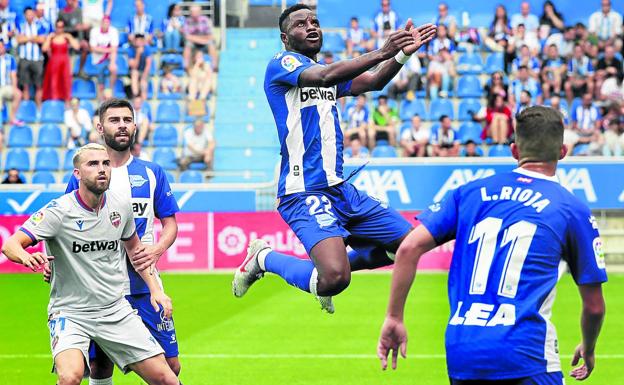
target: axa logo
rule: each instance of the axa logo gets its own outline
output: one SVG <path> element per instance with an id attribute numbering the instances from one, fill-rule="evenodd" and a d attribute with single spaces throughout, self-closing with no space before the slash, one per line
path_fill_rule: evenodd
<path id="1" fill-rule="evenodd" d="M 597 197 L 591 178 L 590 174 L 587 168 L 573 168 L 565 169 L 561 168 L 557 170 L 557 176 L 562 186 L 571 192 L 575 193 L 577 191 L 582 192 L 588 202 L 597 202 Z"/>
<path id="2" fill-rule="evenodd" d="M 494 169 L 490 168 L 485 169 L 455 169 L 447 179 L 441 188 L 436 194 L 433 199 L 434 202 L 438 202 L 442 200 L 447 193 L 465 184 L 475 180 L 491 176 L 495 174 Z"/>
<path id="3" fill-rule="evenodd" d="M 410 204 L 412 201 L 406 185 L 405 179 L 401 170 L 383 170 L 363 170 L 358 173 L 352 184 L 360 190 L 364 191 L 369 195 L 376 198 L 382 202 L 389 202 L 388 193 L 394 193 L 398 195 L 401 204 Z"/>

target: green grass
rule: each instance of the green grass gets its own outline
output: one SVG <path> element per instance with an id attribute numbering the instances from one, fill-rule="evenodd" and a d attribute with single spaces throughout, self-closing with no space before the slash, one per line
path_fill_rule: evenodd
<path id="1" fill-rule="evenodd" d="M 182 379 L 185 384 L 248 384 L 252 385 L 275 384 L 338 384 L 343 385 L 390 384 L 447 384 L 443 337 L 448 310 L 446 299 L 446 276 L 441 274 L 419 275 L 408 304 L 407 318 L 410 341 L 407 360 L 400 360 L 398 372 L 382 372 L 374 355 L 378 335 L 386 306 L 390 278 L 389 274 L 356 274 L 348 290 L 335 299 L 336 314 L 328 315 L 321 312 L 312 297 L 288 286 L 276 277 L 268 277 L 254 287 L 244 299 L 236 299 L 230 294 L 230 275 L 180 275 L 166 274 L 164 279 L 167 290 L 174 301 L 174 313 L 181 351 Z M 49 373 L 51 361 L 46 323 L 47 287 L 37 275 L 1 275 L 0 280 L 1 295 L 0 338 L 0 384 L 31 385 L 54 384 L 55 377 Z M 623 327 L 624 323 L 624 275 L 612 274 L 604 289 L 608 307 L 608 313 L 598 345 L 596 370 L 586 384 L 621 384 L 624 367 Z M 577 290 L 571 278 L 567 275 L 560 284 L 554 310 L 554 322 L 558 329 L 564 372 L 569 370 L 569 357 L 580 338 L 579 320 L 580 302 Z M 122 376 L 116 369 L 115 384 L 142 384 L 135 374 Z M 339 356 L 331 358 L 310 356 L 331 354 Z"/>

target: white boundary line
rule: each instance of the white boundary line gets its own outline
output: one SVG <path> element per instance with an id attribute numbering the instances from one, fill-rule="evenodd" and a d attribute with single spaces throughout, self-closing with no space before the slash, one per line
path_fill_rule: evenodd
<path id="1" fill-rule="evenodd" d="M 373 354 L 301 354 L 298 353 L 294 354 L 181 354 L 180 357 L 184 359 L 278 359 L 339 359 L 348 360 L 361 359 L 370 360 L 378 358 Z M 51 354 L 43 354 L 38 353 L 34 354 L 0 354 L 0 360 L 9 359 L 47 359 L 51 358 Z M 409 354 L 407 358 L 424 360 L 433 359 L 445 359 L 445 354 Z M 624 354 L 604 354 L 596 356 L 596 359 L 616 359 L 614 360 L 624 359 Z M 569 359 L 573 356 L 569 354 L 564 354 L 559 356 L 563 359 Z"/>

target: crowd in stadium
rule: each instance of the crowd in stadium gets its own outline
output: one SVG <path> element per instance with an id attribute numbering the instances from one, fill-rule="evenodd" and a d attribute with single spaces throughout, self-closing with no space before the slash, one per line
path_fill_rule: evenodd
<path id="1" fill-rule="evenodd" d="M 117 28 L 111 24 L 112 1 L 36 0 L 14 7 L 6 0 L 0 0 L 0 108 L 4 113 L 3 125 L 0 129 L 0 153 L 5 142 L 4 128 L 31 130 L 27 125 L 36 122 L 62 124 L 66 133 L 61 147 L 76 148 L 90 141 L 95 142 L 102 140 L 96 130 L 98 115 L 93 105 L 113 97 L 124 97 L 132 100 L 136 113 L 138 136 L 135 151 L 136 156 L 145 156 L 141 146 L 152 139 L 155 127 L 150 106 L 146 101 L 154 96 L 186 105 L 185 121 L 190 123 L 185 131 L 183 155 L 177 160 L 182 170 L 195 161 L 211 167 L 214 144 L 211 132 L 205 128 L 204 119 L 208 102 L 213 92 L 215 74 L 218 61 L 212 20 L 203 14 L 201 6 L 191 4 L 188 16 L 184 17 L 179 4 L 171 4 L 162 25 L 156 25 L 142 0 L 137 0 L 128 4 L 134 11 L 125 28 Z M 51 114 L 56 115 L 49 120 L 44 117 Z M 9 182 L 17 178 L 6 178 Z"/>
<path id="2" fill-rule="evenodd" d="M 529 2 L 522 2 L 520 9 L 508 9 L 501 4 L 495 7 L 489 29 L 469 28 L 469 13 L 463 12 L 459 21 L 446 3 L 438 3 L 438 15 L 432 22 L 438 25 L 438 36 L 411 59 L 385 89 L 368 100 L 364 95 L 347 102 L 343 109 L 346 155 L 350 157 L 383 156 L 394 151 L 391 147 L 400 147 L 402 154 L 407 157 L 510 155 L 507 144 L 513 141 L 514 116 L 530 105 L 549 105 L 561 110 L 566 126 L 565 142 L 574 155 L 621 156 L 624 148 L 624 94 L 622 52 L 622 15 L 611 7 L 610 0 L 601 0 L 600 7 L 583 23 L 570 24 L 551 1 L 545 1 L 542 10 L 531 9 Z M 380 47 L 388 34 L 401 27 L 407 16 L 394 11 L 389 0 L 381 0 L 381 10 L 374 16 L 370 29 L 360 23 L 357 16 L 352 18 L 346 32 L 344 57 L 354 57 Z M 322 60 L 334 60 L 332 52 L 325 52 Z M 423 101 L 426 97 L 430 100 L 428 111 Z"/>

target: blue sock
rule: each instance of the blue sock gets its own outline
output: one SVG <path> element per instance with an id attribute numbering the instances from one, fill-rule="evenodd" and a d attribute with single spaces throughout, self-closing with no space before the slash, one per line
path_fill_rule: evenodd
<path id="1" fill-rule="evenodd" d="M 264 262 L 265 271 L 279 275 L 289 284 L 307 292 L 310 292 L 310 280 L 315 266 L 311 260 L 305 260 L 278 252 L 272 251 L 266 255 Z"/>

